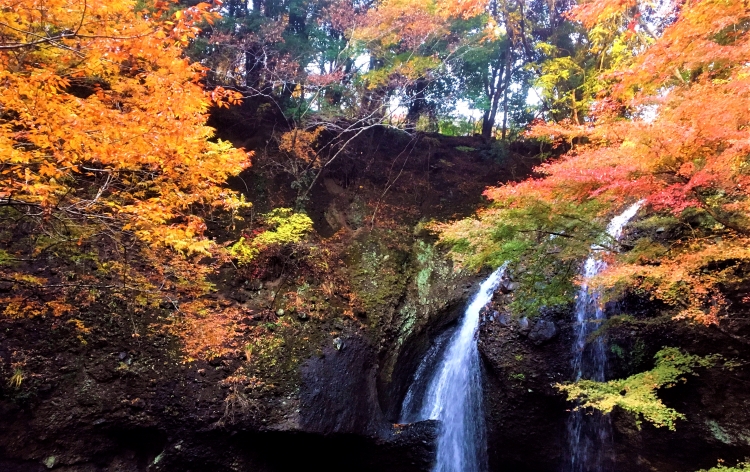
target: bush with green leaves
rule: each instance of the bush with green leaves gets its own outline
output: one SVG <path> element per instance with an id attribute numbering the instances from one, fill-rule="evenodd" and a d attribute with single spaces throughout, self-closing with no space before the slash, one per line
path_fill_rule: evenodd
<path id="1" fill-rule="evenodd" d="M 602 248 L 611 248 L 614 242 L 607 235 L 602 224 L 594 216 L 601 210 L 597 202 L 560 202 L 554 206 L 540 200 L 519 196 L 523 203 L 516 202 L 502 206 L 498 204 L 479 212 L 477 216 L 447 224 L 432 224 L 431 228 L 440 232 L 440 243 L 450 247 L 452 256 L 459 264 L 477 269 L 483 266 L 498 267 L 507 262 L 519 285 L 510 304 L 510 309 L 517 314 L 530 317 L 537 316 L 542 307 L 565 305 L 572 302 L 577 289 L 574 278 L 578 275 L 580 262 L 590 253 L 592 243 L 599 243 Z"/>
<path id="2" fill-rule="evenodd" d="M 713 366 L 720 358 L 716 355 L 704 357 L 688 354 L 674 347 L 664 347 L 655 356 L 656 364 L 653 369 L 626 378 L 601 382 L 590 380 L 581 380 L 571 383 L 557 384 L 557 388 L 566 393 L 569 400 L 580 402 L 576 409 L 593 408 L 609 414 L 616 406 L 633 415 L 639 428 L 644 419 L 657 427 L 667 427 L 671 430 L 675 430 L 675 422 L 679 419 L 685 419 L 684 415 L 665 405 L 657 395 L 658 389 L 672 387 L 677 383 L 686 381 L 685 375 L 694 373 L 695 368 Z"/>
<path id="3" fill-rule="evenodd" d="M 295 212 L 289 208 L 277 208 L 262 216 L 264 223 L 270 228 L 259 233 L 251 239 L 241 237 L 229 250 L 230 255 L 241 265 L 248 264 L 266 247 L 277 245 L 281 246 L 299 243 L 312 229 L 313 225 L 312 220 L 304 213 Z"/>
<path id="4" fill-rule="evenodd" d="M 742 462 L 737 464 L 737 465 L 733 467 L 727 466 L 720 462 L 717 466 L 707 470 L 703 469 L 697 472 L 739 472 L 750 471 L 750 462 Z"/>

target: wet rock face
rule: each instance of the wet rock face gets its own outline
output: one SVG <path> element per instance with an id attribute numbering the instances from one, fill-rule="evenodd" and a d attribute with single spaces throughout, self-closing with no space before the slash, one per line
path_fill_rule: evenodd
<path id="1" fill-rule="evenodd" d="M 0 359 L 9 365 L 4 352 L 16 345 L 5 342 L 10 335 L 19 346 L 37 346 L 39 354 L 27 368 L 44 379 L 33 398 L 21 397 L 20 393 L 0 385 L 0 471 L 13 471 L 59 470 L 64 472 L 201 471 L 250 470 L 254 472 L 283 471 L 300 469 L 427 472 L 434 458 L 435 422 L 394 426 L 410 377 L 433 336 L 457 318 L 477 275 L 456 274 L 444 255 L 435 253 L 429 244 L 420 242 L 393 265 L 394 254 L 374 252 L 392 276 L 403 278 L 384 298 L 373 300 L 373 309 L 357 320 L 334 318 L 327 323 L 304 312 L 273 314 L 294 320 L 303 337 L 321 332 L 317 351 L 308 352 L 291 343 L 282 353 L 294 352 L 300 363 L 280 372 L 279 381 L 261 388 L 246 384 L 235 387 L 222 381 L 248 362 L 243 352 L 231 353 L 211 361 L 181 362 L 163 336 L 133 341 L 129 317 L 122 317 L 108 335 L 84 347 L 77 341 L 54 339 L 45 345 L 39 340 L 41 319 L 18 322 L 19 332 L 0 332 Z M 384 281 L 379 271 L 365 275 L 378 283 Z M 270 366 L 284 359 L 270 358 L 261 360 Z M 138 330 L 148 333 L 146 324 Z"/>
<path id="2" fill-rule="evenodd" d="M 519 319 L 503 314 L 485 320 L 480 327 L 479 344 L 485 368 L 484 385 L 490 471 L 543 472 L 566 470 L 569 458 L 566 422 L 572 407 L 553 384 L 572 380 L 571 351 L 574 338 L 572 309 L 544 313 L 537 319 Z M 685 415 L 686 419 L 677 422 L 675 431 L 655 427 L 647 422 L 637 425 L 634 416 L 617 409 L 612 412 L 614 469 L 609 472 L 692 471 L 712 468 L 721 458 L 729 465 L 750 456 L 750 402 L 747 387 L 750 383 L 750 368 L 731 369 L 718 368 L 702 369 L 671 388 L 663 388 L 657 393 L 665 404 Z M 653 368 L 653 355 L 664 346 L 674 346 L 694 354 L 703 355 L 718 353 L 728 358 L 747 358 L 750 351 L 744 337 L 750 333 L 750 313 L 737 312 L 734 319 L 719 329 L 682 325 L 662 316 L 662 320 L 613 328 L 607 331 L 609 378 L 622 378 Z M 609 308 L 612 316 L 621 311 L 642 320 L 652 320 L 663 312 L 648 302 L 626 299 Z"/>
<path id="3" fill-rule="evenodd" d="M 540 345 L 554 338 L 557 334 L 557 329 L 554 321 L 543 319 L 536 322 L 528 335 L 529 340 L 536 345 Z"/>
<path id="4" fill-rule="evenodd" d="M 381 333 L 378 357 L 380 368 L 378 374 L 378 395 L 383 413 L 390 422 L 398 421 L 403 399 L 411 383 L 413 375 L 432 342 L 462 315 L 467 298 L 477 289 L 483 275 L 455 270 L 446 254 L 437 250 L 427 241 L 417 240 L 412 246 L 409 258 L 410 264 L 409 271 L 404 274 L 407 278 L 398 305 L 393 308 Z"/>
<path id="5" fill-rule="evenodd" d="M 697 369 L 695 375 L 689 375 L 672 387 L 659 389 L 658 396 L 666 405 L 685 415 L 685 419 L 676 421 L 675 431 L 655 427 L 645 422 L 639 427 L 632 416 L 616 410 L 613 415 L 615 454 L 618 470 L 633 472 L 648 470 L 683 470 L 692 471 L 714 467 L 721 458 L 728 466 L 750 457 L 750 367 L 732 368 L 717 366 L 709 369 Z M 674 346 L 692 354 L 702 355 L 719 354 L 728 359 L 749 358 L 750 354 L 750 310 L 740 305 L 733 305 L 731 314 L 717 327 L 695 326 L 672 321 L 656 322 L 639 329 L 632 327 L 611 331 L 608 342 L 611 348 L 610 365 L 613 375 L 621 377 L 652 368 L 652 355 L 663 346 Z M 639 317 L 657 314 L 649 302 L 631 297 L 622 302 L 622 311 Z"/>
<path id="6" fill-rule="evenodd" d="M 565 423 L 569 406 L 554 387 L 555 383 L 567 380 L 570 376 L 570 348 L 573 338 L 570 313 L 566 310 L 548 313 L 542 319 L 514 318 L 505 312 L 491 320 L 487 319 L 480 325 L 479 348 L 484 364 L 484 398 L 488 435 L 488 453 L 491 471 L 561 471 L 566 451 Z"/>
<path id="7" fill-rule="evenodd" d="M 378 436 L 390 426 L 385 420 L 379 406 L 375 382 L 377 365 L 375 351 L 360 336 L 353 336 L 345 341 L 346 348 L 342 351 L 334 347 L 324 349 L 321 355 L 309 359 L 302 367 L 302 380 L 300 394 L 300 426 L 302 430 L 326 434 L 335 433 L 351 433 Z"/>
<path id="8" fill-rule="evenodd" d="M 84 371 L 75 372 L 68 390 L 56 391 L 36 409 L 36 416 L 8 401 L 7 397 L 0 398 L 0 471 L 35 472 L 50 470 L 65 472 L 222 472 L 226 471 L 285 472 L 292 470 L 429 472 L 433 459 L 437 425 L 431 421 L 410 425 L 393 425 L 383 420 L 375 386 L 378 366 L 376 352 L 367 339 L 345 330 L 339 337 L 345 342 L 340 351 L 330 343 L 319 356 L 310 358 L 303 368 L 299 397 L 247 397 L 247 412 L 237 411 L 235 421 L 228 417 L 218 422 L 227 411 L 232 415 L 232 405 L 222 400 L 232 391 L 220 387 L 214 377 L 225 368 L 224 361 L 191 366 L 183 370 L 178 366 L 167 379 L 146 378 L 147 371 L 122 377 L 89 377 Z M 142 356 L 129 350 L 123 360 L 133 356 L 132 369 L 136 369 Z M 285 419 L 290 405 L 296 403 L 298 415 Z M 123 402 L 123 392 L 138 394 Z M 111 355 L 120 363 L 122 350 Z M 259 410 L 274 406 L 277 411 Z"/>
<path id="9" fill-rule="evenodd" d="M 252 353 L 240 349 L 212 361 L 184 361 L 181 340 L 151 327 L 172 322 L 178 304 L 164 302 L 158 309 L 133 316 L 121 305 L 113 307 L 104 299 L 100 308 L 70 314 L 93 330 L 84 347 L 66 319 L 11 321 L 0 330 L 0 470 L 58 470 L 66 472 L 194 471 L 349 470 L 428 470 L 433 437 L 429 424 L 392 429 L 411 376 L 432 339 L 458 317 L 478 275 L 457 273 L 443 252 L 433 246 L 434 239 L 423 231 L 423 222 L 471 214 L 480 202 L 483 187 L 530 172 L 535 160 L 520 156 L 497 163 L 484 159 L 479 152 L 456 153 L 456 146 L 477 146 L 479 139 L 437 137 L 427 148 L 398 133 L 375 129 L 349 148 L 365 151 L 336 159 L 312 190 L 308 211 L 331 259 L 326 283 L 315 276 L 301 284 L 294 269 L 276 262 L 252 276 L 225 266 L 217 275 L 215 296 L 245 313 L 237 322 L 246 342 L 258 327 L 267 328 L 269 344 L 256 345 Z M 287 181 L 254 167 L 235 182 L 262 213 L 276 206 L 293 206 L 296 198 Z M 16 390 L 8 387 L 15 350 L 24 353 L 24 386 Z M 286 291 L 294 292 L 302 284 L 313 294 L 295 311 L 283 300 Z M 210 235 L 220 242 L 239 239 L 240 225 L 234 235 L 220 224 L 208 221 Z M 395 162 L 402 171 L 397 181 L 387 177 Z M 225 130 L 245 128 L 224 121 Z M 265 137 L 254 142 L 263 150 Z M 399 154 L 411 145 L 414 152 Z"/>

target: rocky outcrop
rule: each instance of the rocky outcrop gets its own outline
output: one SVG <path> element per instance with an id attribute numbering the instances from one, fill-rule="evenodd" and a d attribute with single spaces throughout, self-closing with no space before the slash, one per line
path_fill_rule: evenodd
<path id="1" fill-rule="evenodd" d="M 84 345 L 63 328 L 55 336 L 43 338 L 46 319 L 18 320 L 13 331 L 0 332 L 0 345 L 7 372 L 11 350 L 34 346 L 36 356 L 26 360 L 25 369 L 36 374 L 17 390 L 4 385 L 0 399 L 0 456 L 4 470 L 32 471 L 50 468 L 67 472 L 120 471 L 220 471 L 225 470 L 282 471 L 311 466 L 322 470 L 403 471 L 427 471 L 431 467 L 437 425 L 431 421 L 410 425 L 394 425 L 411 375 L 433 336 L 456 319 L 478 276 L 454 271 L 450 263 L 429 244 L 416 240 L 409 252 L 395 252 L 366 238 L 353 243 L 364 256 L 352 261 L 346 270 L 361 278 L 360 290 L 378 287 L 382 292 L 371 292 L 367 309 L 356 318 L 311 316 L 304 311 L 289 313 L 272 306 L 274 315 L 290 324 L 296 336 L 283 339 L 271 358 L 261 345 L 255 355 L 266 380 L 256 385 L 250 379 L 237 384 L 231 379 L 246 366 L 248 353 L 239 351 L 206 361 L 187 362 L 175 355 L 174 339 L 149 327 L 159 317 L 138 320 L 134 328 L 144 336 L 132 337 L 133 323 L 129 317 L 114 317 L 106 330 L 97 330 L 95 341 Z M 266 303 L 268 284 L 243 287 L 245 304 Z M 295 344 L 295 340 L 309 338 L 316 343 Z"/>
<path id="2" fill-rule="evenodd" d="M 544 317 L 536 319 L 514 318 L 505 313 L 484 320 L 480 326 L 479 347 L 485 367 L 484 398 L 488 431 L 488 453 L 491 471 L 560 471 L 565 460 L 566 444 L 565 436 L 568 404 L 553 385 L 571 378 L 570 347 L 573 341 L 571 313 L 566 310 L 546 313 Z"/>
<path id="3" fill-rule="evenodd" d="M 554 321 L 544 319 L 540 319 L 535 322 L 528 335 L 529 340 L 536 345 L 540 345 L 554 338 L 558 332 Z"/>
<path id="4" fill-rule="evenodd" d="M 329 270 L 335 275 L 324 288 L 313 276 L 298 283 L 281 269 L 264 278 L 237 279 L 237 271 L 229 270 L 216 282 L 220 293 L 211 295 L 242 310 L 238 333 L 261 327 L 267 336 L 260 342 L 247 335 L 247 347 L 207 360 L 185 359 L 179 338 L 158 327 L 180 321 L 172 303 L 135 315 L 113 300 L 75 312 L 75 318 L 92 331 L 83 336 L 65 318 L 3 319 L 0 338 L 0 470 L 14 472 L 250 471 L 269 472 L 300 470 L 402 472 L 431 470 L 437 425 L 431 421 L 399 426 L 399 410 L 416 368 L 433 342 L 463 313 L 464 305 L 476 288 L 482 274 L 458 272 L 423 230 L 423 220 L 473 212 L 483 186 L 495 183 L 502 170 L 477 155 L 455 160 L 451 151 L 458 143 L 445 138 L 445 147 L 401 162 L 406 176 L 395 182 L 387 173 L 401 150 L 389 139 L 383 139 L 383 156 L 360 168 L 349 162 L 330 171 L 312 193 L 315 204 L 309 210 L 319 235 L 332 238 L 320 246 L 332 253 Z M 692 471 L 750 456 L 749 350 L 750 315 L 739 301 L 720 327 L 692 326 L 671 320 L 664 308 L 633 298 L 611 307 L 613 313 L 629 313 L 631 320 L 607 327 L 611 376 L 623 377 L 652 368 L 652 355 L 663 346 L 675 346 L 700 355 L 717 353 L 736 361 L 733 368 L 706 369 L 659 394 L 668 405 L 687 415 L 674 432 L 635 423 L 632 417 L 616 410 L 612 416 L 617 472 Z M 482 314 L 479 343 L 484 369 L 490 471 L 547 472 L 564 470 L 567 462 L 566 423 L 570 407 L 554 384 L 571 380 L 572 310 L 548 310 L 535 317 L 519 318 L 505 310 L 503 297 L 510 296 L 519 286 L 508 280 L 501 287 L 494 307 Z M 251 197 L 260 206 L 288 200 L 288 183 L 257 179 L 248 186 L 279 194 Z M 298 308 L 282 299 L 284 293 L 308 294 Z M 23 372 L 20 386 L 8 383 L 17 368 Z M 742 301 L 750 287 L 739 287 L 735 298 Z"/>
<path id="5" fill-rule="evenodd" d="M 488 427 L 490 471 L 544 472 L 564 470 L 568 467 L 567 420 L 573 404 L 567 403 L 554 384 L 572 380 L 571 349 L 573 338 L 573 310 L 546 311 L 537 319 L 515 318 L 502 311 L 504 295 L 498 294 L 494 316 L 487 316 L 480 329 L 479 347 L 485 363 L 485 402 Z M 714 467 L 720 459 L 731 465 L 750 456 L 750 397 L 747 393 L 750 373 L 743 362 L 738 362 L 736 368 L 715 367 L 698 371 L 673 387 L 661 389 L 659 395 L 667 405 L 685 415 L 686 419 L 677 422 L 675 432 L 646 423 L 638 424 L 633 416 L 617 408 L 612 412 L 614 472 L 675 471 L 692 471 Z M 653 356 L 662 346 L 675 346 L 695 355 L 721 354 L 726 359 L 746 358 L 750 352 L 746 339 L 749 316 L 741 310 L 736 311 L 734 319 L 717 328 L 680 323 L 662 315 L 664 309 L 634 296 L 607 307 L 610 314 L 628 313 L 632 322 L 610 326 L 606 333 L 609 349 L 609 377 L 620 378 L 650 369 L 653 365 Z"/>
<path id="6" fill-rule="evenodd" d="M 300 391 L 300 414 L 299 425 L 302 430 L 324 434 L 339 433 L 350 433 L 378 437 L 388 432 L 391 427 L 379 407 L 376 385 L 378 363 L 375 350 L 361 336 L 353 335 L 344 339 L 341 349 L 327 346 L 319 356 L 314 356 L 303 364 Z"/>

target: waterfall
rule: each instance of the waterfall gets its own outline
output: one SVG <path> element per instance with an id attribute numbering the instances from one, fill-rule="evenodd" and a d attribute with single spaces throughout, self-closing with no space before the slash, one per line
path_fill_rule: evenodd
<path id="1" fill-rule="evenodd" d="M 485 430 L 482 403 L 481 370 L 476 338 L 481 310 L 491 299 L 500 282 L 505 270 L 505 265 L 495 271 L 484 281 L 466 309 L 455 331 L 434 343 L 417 370 L 414 380 L 405 398 L 402 410 L 402 423 L 431 419 L 440 420 L 440 427 L 437 444 L 437 455 L 434 472 L 484 472 L 487 467 Z"/>
<path id="2" fill-rule="evenodd" d="M 600 300 L 601 296 L 599 292 L 589 290 L 587 281 L 603 271 L 607 266 L 606 262 L 596 255 L 593 245 L 591 254 L 586 261 L 583 268 L 583 282 L 577 294 L 575 311 L 576 315 L 576 336 L 573 348 L 573 359 L 572 364 L 575 380 L 586 379 L 604 381 L 607 361 L 606 345 L 600 336 L 588 344 L 588 338 L 606 316 Z M 568 422 L 568 433 L 571 462 L 570 467 L 571 472 L 597 472 L 611 469 L 608 464 L 612 459 L 606 455 L 611 449 L 611 425 L 609 416 L 596 412 L 590 413 L 577 410 L 570 415 Z M 640 208 L 643 203 L 639 201 L 614 218 L 607 227 L 607 233 L 615 241 L 619 240 L 624 227 Z"/>

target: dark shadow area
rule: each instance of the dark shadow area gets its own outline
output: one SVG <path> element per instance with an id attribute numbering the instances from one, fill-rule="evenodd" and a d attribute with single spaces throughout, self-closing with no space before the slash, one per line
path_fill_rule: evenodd
<path id="1" fill-rule="evenodd" d="M 181 454 L 165 457 L 163 470 L 178 470 L 188 472 L 218 472 L 234 470 L 246 470 L 256 472 L 294 472 L 302 470 L 319 470 L 329 472 L 376 472 L 386 470 L 396 472 L 426 472 L 430 470 L 434 454 L 433 446 L 436 424 L 431 421 L 394 430 L 388 438 L 378 439 L 346 434 L 320 435 L 316 434 L 287 432 L 241 433 L 233 435 L 211 434 L 197 436 L 193 443 L 183 442 Z M 222 457 L 234 457 L 233 464 L 223 463 Z"/>

